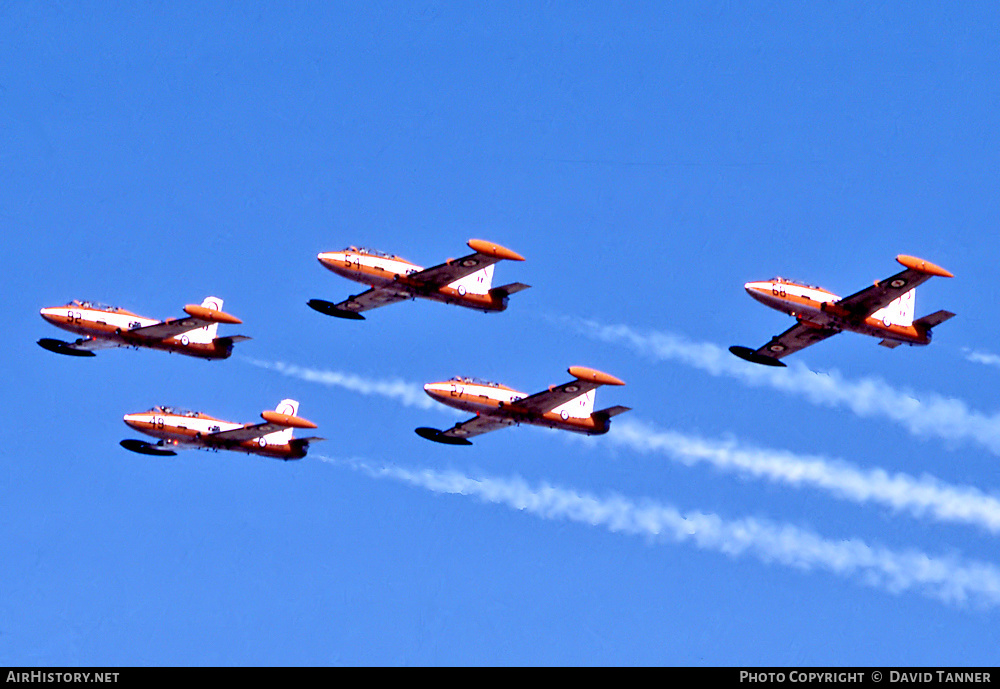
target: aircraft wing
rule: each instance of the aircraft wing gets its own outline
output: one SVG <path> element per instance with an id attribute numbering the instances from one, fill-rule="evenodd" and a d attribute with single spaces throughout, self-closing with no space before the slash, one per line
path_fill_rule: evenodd
<path id="1" fill-rule="evenodd" d="M 412 298 L 412 293 L 391 287 L 374 287 L 359 295 L 353 296 L 337 304 L 327 301 L 314 298 L 307 303 L 310 307 L 324 314 L 344 318 L 360 320 L 365 318 L 359 314 L 362 312 Z"/>
<path id="2" fill-rule="evenodd" d="M 952 274 L 937 266 L 913 257 L 902 255 L 896 258 L 906 269 L 836 302 L 829 310 L 838 315 L 851 317 L 860 321 L 864 319 L 929 279 L 933 276 L 952 277 Z"/>
<path id="3" fill-rule="evenodd" d="M 269 422 L 249 425 L 243 427 L 215 433 L 202 435 L 200 439 L 208 444 L 218 444 L 223 445 L 233 443 L 239 443 L 248 440 L 253 440 L 277 431 L 284 430 L 287 426 Z"/>
<path id="4" fill-rule="evenodd" d="M 469 246 L 474 249 L 475 253 L 456 259 L 451 259 L 443 263 L 406 276 L 406 282 L 427 289 L 436 289 L 452 283 L 503 259 L 514 260 L 525 260 L 521 256 L 510 250 L 495 244 L 482 240 L 473 239 L 468 242 Z"/>
<path id="5" fill-rule="evenodd" d="M 602 385 L 624 385 L 623 382 L 614 377 L 596 370 L 574 366 L 569 369 L 570 374 L 576 376 L 574 380 L 569 382 L 529 396 L 520 400 L 511 403 L 510 408 L 519 411 L 535 414 L 543 414 Z"/>
<path id="6" fill-rule="evenodd" d="M 800 322 L 779 335 L 772 338 L 767 344 L 755 350 L 745 347 L 735 346 L 729 348 L 732 353 L 751 362 L 775 366 L 786 366 L 778 360 L 784 357 L 830 337 L 840 332 L 838 329 L 804 324 Z"/>
<path id="7" fill-rule="evenodd" d="M 224 312 L 197 305 L 187 305 L 184 309 L 189 315 L 185 317 L 166 320 L 156 324 L 123 331 L 122 335 L 130 339 L 150 341 L 162 341 L 189 331 L 215 323 L 242 324 L 241 320 Z"/>
<path id="8" fill-rule="evenodd" d="M 225 445 L 233 443 L 238 443 L 248 440 L 253 440 L 272 433 L 290 428 L 312 429 L 317 427 L 314 423 L 300 417 L 271 411 L 265 411 L 260 414 L 264 419 L 265 423 L 250 424 L 237 428 L 201 436 L 202 441 L 208 444 L 218 444 Z"/>
<path id="9" fill-rule="evenodd" d="M 515 421 L 508 418 L 478 415 L 468 420 L 459 423 L 444 432 L 431 428 L 419 428 L 415 431 L 424 438 L 446 444 L 467 445 L 471 444 L 467 439 L 496 430 L 514 425 Z"/>
<path id="10" fill-rule="evenodd" d="M 121 347 L 121 344 L 104 339 L 87 336 L 76 340 L 72 342 L 65 342 L 60 340 L 49 338 L 43 338 L 38 340 L 38 344 L 44 348 L 57 353 L 78 356 L 96 356 L 92 353 L 98 350 Z"/>

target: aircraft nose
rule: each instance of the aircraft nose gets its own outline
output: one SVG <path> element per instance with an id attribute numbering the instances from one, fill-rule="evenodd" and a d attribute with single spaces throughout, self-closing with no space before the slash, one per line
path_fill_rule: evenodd
<path id="1" fill-rule="evenodd" d="M 346 254 L 341 251 L 337 252 L 322 252 L 317 255 L 318 260 L 324 265 L 333 263 L 344 262 L 346 259 Z"/>
<path id="2" fill-rule="evenodd" d="M 745 283 L 744 288 L 749 295 L 755 298 L 764 294 L 771 294 L 772 290 L 772 283 L 768 281 L 753 281 Z"/>
<path id="3" fill-rule="evenodd" d="M 449 394 L 449 386 L 445 383 L 429 383 L 424 385 L 424 389 L 427 394 L 433 398 L 440 398 Z"/>
<path id="4" fill-rule="evenodd" d="M 56 319 L 65 315 L 64 313 L 56 313 L 61 310 L 53 306 L 40 309 L 40 313 L 41 317 L 47 321 L 54 322 Z"/>
<path id="5" fill-rule="evenodd" d="M 126 414 L 123 418 L 124 422 L 130 427 L 137 428 L 140 423 L 149 421 L 147 415 L 143 414 Z"/>

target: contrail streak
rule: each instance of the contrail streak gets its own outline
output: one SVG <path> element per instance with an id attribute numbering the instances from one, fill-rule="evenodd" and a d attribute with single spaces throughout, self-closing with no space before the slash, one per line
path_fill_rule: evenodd
<path id="1" fill-rule="evenodd" d="M 904 511 L 916 516 L 927 516 L 937 521 L 971 524 L 995 533 L 1000 532 L 1000 500 L 973 487 L 949 485 L 932 476 L 925 475 L 918 478 L 902 473 L 891 474 L 882 469 L 864 470 L 848 463 L 819 456 L 804 456 L 785 451 L 751 447 L 732 441 L 711 440 L 672 431 L 659 430 L 639 421 L 625 419 L 617 422 L 607 438 L 609 442 L 643 453 L 656 452 L 687 465 L 705 462 L 721 470 L 736 472 L 793 486 L 810 486 L 827 491 L 837 497 L 860 503 L 874 503 L 887 506 L 898 512 Z"/>
<path id="2" fill-rule="evenodd" d="M 588 320 L 563 318 L 556 320 L 593 339 L 627 346 L 640 354 L 659 360 L 673 360 L 703 370 L 715 376 L 729 376 L 751 385 L 764 386 L 804 397 L 814 404 L 848 409 L 859 417 L 883 417 L 898 423 L 915 436 L 971 441 L 1000 456 L 1000 414 L 989 415 L 970 409 L 965 402 L 933 393 L 918 393 L 894 388 L 879 378 L 847 379 L 835 370 L 825 373 L 812 371 L 798 361 L 792 361 L 784 370 L 747 364 L 715 344 L 692 341 L 676 334 L 657 332 L 642 333 L 623 325 L 604 325 Z"/>
<path id="3" fill-rule="evenodd" d="M 421 385 L 399 379 L 375 380 L 352 374 L 337 371 L 308 368 L 282 362 L 271 362 L 244 357 L 244 361 L 258 367 L 273 371 L 308 382 L 313 382 L 328 386 L 338 387 L 366 395 L 376 395 L 392 399 L 406 406 L 427 409 L 437 408 L 441 406 L 433 401 L 424 391 Z"/>
<path id="4" fill-rule="evenodd" d="M 714 513 L 682 512 L 670 505 L 647 500 L 636 502 L 620 495 L 600 497 L 544 483 L 533 487 L 521 478 L 471 477 L 457 472 L 372 465 L 359 459 L 340 460 L 319 456 L 320 460 L 362 471 L 375 478 L 388 478 L 439 493 L 465 495 L 530 513 L 547 520 L 563 519 L 668 543 L 691 543 L 700 549 L 720 552 L 732 557 L 750 555 L 766 563 L 774 562 L 804 571 L 823 570 L 895 593 L 913 591 L 952 604 L 976 604 L 991 607 L 1000 604 L 1000 569 L 990 563 L 966 562 L 953 557 L 936 558 L 919 551 L 895 551 L 856 539 L 833 541 L 796 526 L 752 518 L 726 520 Z"/>
<path id="5" fill-rule="evenodd" d="M 838 498 L 850 500 L 860 504 L 875 503 L 919 517 L 926 516 L 939 522 L 973 524 L 992 533 L 1000 533 L 1000 500 L 973 487 L 949 485 L 932 476 L 915 477 L 902 473 L 891 474 L 882 469 L 864 470 L 846 462 L 818 456 L 804 456 L 786 451 L 752 447 L 725 440 L 712 440 L 673 431 L 659 429 L 640 421 L 626 418 L 617 421 L 605 441 L 642 453 L 658 453 L 689 466 L 703 461 L 723 471 L 736 472 L 797 487 L 807 486 L 827 491 Z M 341 372 L 311 369 L 288 364 L 246 359 L 249 363 L 308 381 L 334 386 L 393 399 L 405 405 L 456 413 L 451 408 L 436 404 L 424 394 L 419 384 L 398 379 L 387 381 L 372 380 Z"/>

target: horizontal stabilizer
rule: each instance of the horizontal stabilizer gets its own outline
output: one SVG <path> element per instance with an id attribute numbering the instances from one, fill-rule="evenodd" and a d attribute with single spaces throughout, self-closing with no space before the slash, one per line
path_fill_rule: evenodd
<path id="1" fill-rule="evenodd" d="M 307 437 L 303 438 L 293 438 L 289 441 L 289 445 L 298 456 L 297 457 L 285 458 L 288 459 L 297 459 L 306 456 L 310 443 L 322 441 L 326 439 L 319 437 Z"/>
<path id="2" fill-rule="evenodd" d="M 328 301 L 317 299 L 312 299 L 307 302 L 308 306 L 323 314 L 340 318 L 356 320 L 365 320 L 365 317 L 358 313 L 342 309 L 337 308 L 335 304 Z"/>
<path id="3" fill-rule="evenodd" d="M 529 288 L 531 286 L 518 282 L 492 288 L 489 292 L 493 294 L 508 295 L 514 294 Z"/>
<path id="4" fill-rule="evenodd" d="M 631 410 L 631 407 L 616 405 L 593 413 L 596 415 L 607 418 L 611 418 Z"/>
<path id="5" fill-rule="evenodd" d="M 230 356 L 235 344 L 243 341 L 250 340 L 250 337 L 241 335 L 234 335 L 236 336 L 217 337 L 212 340 L 212 344 L 216 347 L 226 351 L 227 352 L 226 357 Z"/>
<path id="6" fill-rule="evenodd" d="M 955 316 L 954 313 L 944 310 L 940 310 L 936 312 L 923 317 L 913 322 L 913 325 L 919 328 L 921 327 L 929 329 L 934 327 L 946 321 Z"/>

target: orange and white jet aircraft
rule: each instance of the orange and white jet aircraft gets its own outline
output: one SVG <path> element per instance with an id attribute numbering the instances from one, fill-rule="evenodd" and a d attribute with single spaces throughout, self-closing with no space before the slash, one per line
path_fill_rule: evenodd
<path id="1" fill-rule="evenodd" d="M 338 303 L 315 299 L 309 300 L 308 305 L 321 313 L 346 319 L 363 320 L 361 312 L 405 300 L 420 297 L 488 312 L 506 310 L 510 295 L 528 288 L 524 283 L 512 283 L 498 287 L 492 287 L 494 264 L 500 260 L 524 261 L 522 256 L 499 245 L 484 240 L 472 239 L 468 243 L 475 253 L 456 259 L 450 259 L 439 265 L 425 269 L 402 258 L 371 249 L 351 247 L 341 251 L 319 253 L 317 257 L 322 265 L 337 274 L 352 280 L 370 285 L 372 289 Z"/>
<path id="2" fill-rule="evenodd" d="M 895 259 L 906 269 L 843 299 L 826 290 L 777 277 L 769 281 L 747 282 L 744 287 L 752 297 L 766 305 L 794 316 L 798 323 L 755 350 L 740 345 L 728 348 L 733 354 L 748 361 L 773 366 L 785 366 L 781 358 L 845 330 L 881 338 L 879 344 L 892 349 L 900 345 L 928 345 L 931 340 L 931 328 L 953 317 L 953 313 L 943 309 L 914 321 L 915 288 L 933 276 L 954 277 L 951 273 L 936 265 L 912 256 L 900 255 Z"/>
<path id="3" fill-rule="evenodd" d="M 66 342 L 50 338 L 39 339 L 38 344 L 49 351 L 74 356 L 95 356 L 94 350 L 121 347 L 145 347 L 164 350 L 206 359 L 224 359 L 230 356 L 235 343 L 251 338 L 243 336 L 216 337 L 219 323 L 242 324 L 241 320 L 222 311 L 223 299 L 208 296 L 200 305 L 189 304 L 183 308 L 189 316 L 163 321 L 142 317 L 124 309 L 88 301 L 73 301 L 64 306 L 42 308 L 40 314 L 44 319 L 57 326 L 83 336 L 73 342 Z"/>
<path id="4" fill-rule="evenodd" d="M 477 413 L 474 418 L 459 423 L 445 431 L 424 427 L 417 428 L 416 433 L 424 438 L 445 444 L 470 445 L 469 438 L 502 428 L 523 423 L 570 431 L 588 435 L 600 435 L 609 432 L 611 418 L 631 409 L 627 407 L 615 406 L 594 412 L 595 389 L 602 385 L 625 385 L 621 380 L 603 372 L 579 366 L 573 366 L 567 370 L 575 379 L 530 396 L 503 385 L 471 378 L 456 377 L 444 382 L 430 383 L 424 386 L 425 391 L 434 399 L 449 406 Z"/>
<path id="5" fill-rule="evenodd" d="M 287 460 L 305 457 L 309 443 L 323 439 L 314 437 L 293 438 L 293 429 L 315 429 L 315 424 L 297 415 L 299 403 L 291 399 L 283 399 L 274 410 L 260 413 L 265 423 L 243 424 L 220 420 L 202 413 L 161 406 L 157 406 L 145 412 L 124 415 L 124 420 L 127 425 L 146 434 L 161 439 L 155 444 L 135 439 L 127 439 L 120 442 L 122 447 L 137 453 L 160 456 L 175 455 L 178 449 L 232 450 Z"/>

